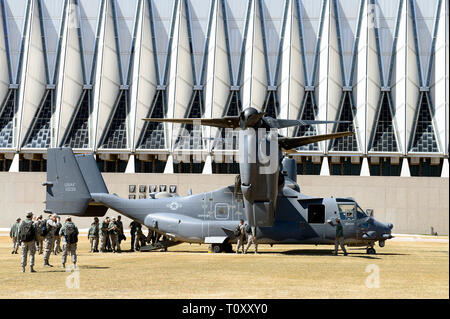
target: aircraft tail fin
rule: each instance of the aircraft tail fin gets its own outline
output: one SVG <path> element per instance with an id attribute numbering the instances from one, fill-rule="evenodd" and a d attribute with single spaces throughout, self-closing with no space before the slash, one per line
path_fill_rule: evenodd
<path id="1" fill-rule="evenodd" d="M 107 207 L 94 203 L 91 196 L 92 193 L 108 193 L 106 186 L 92 154 L 85 154 L 75 156 L 70 148 L 50 148 L 47 152 L 47 181 L 42 185 L 46 186 L 46 212 L 67 215 L 82 216 L 87 217 L 102 216 L 107 212 Z"/>

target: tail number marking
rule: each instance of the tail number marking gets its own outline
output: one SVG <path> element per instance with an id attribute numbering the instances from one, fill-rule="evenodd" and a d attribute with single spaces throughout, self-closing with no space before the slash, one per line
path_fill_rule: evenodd
<path id="1" fill-rule="evenodd" d="M 77 190 L 76 187 L 76 183 L 64 183 L 64 187 L 66 192 L 75 192 Z"/>

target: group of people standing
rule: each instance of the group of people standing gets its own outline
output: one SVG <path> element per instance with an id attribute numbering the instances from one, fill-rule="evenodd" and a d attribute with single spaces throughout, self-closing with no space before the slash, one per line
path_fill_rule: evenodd
<path id="1" fill-rule="evenodd" d="M 78 230 L 72 221 L 70 217 L 66 218 L 65 223 L 61 224 L 59 215 L 51 214 L 46 220 L 41 215 L 37 217 L 33 217 L 33 212 L 28 212 L 24 220 L 18 218 L 11 228 L 10 233 L 13 243 L 13 247 L 12 254 L 18 254 L 18 248 L 21 247 L 21 262 L 22 272 L 25 272 L 28 255 L 30 258 L 30 272 L 35 272 L 34 268 L 35 262 L 35 253 L 43 254 L 44 263 L 43 264 L 44 267 L 53 267 L 49 262 L 51 254 L 57 255 L 62 251 L 62 258 L 61 260 L 62 268 L 65 268 L 66 261 L 68 253 L 71 254 L 74 267 L 76 267 L 77 258 L 76 253 L 78 238 Z M 63 247 L 60 246 L 62 237 Z"/>
<path id="2" fill-rule="evenodd" d="M 106 217 L 101 223 L 96 216 L 88 231 L 88 236 L 90 243 L 90 252 L 94 253 L 97 252 L 103 253 L 105 252 L 122 253 L 121 246 L 122 241 L 127 239 L 124 233 L 123 223 L 120 215 L 116 218 L 118 219 Z M 159 241 L 160 235 L 155 231 L 150 230 L 147 236 L 143 233 L 141 224 L 133 220 L 130 224 L 131 246 L 130 251 L 139 251 L 141 247 L 150 243 L 154 244 Z"/>
<path id="3" fill-rule="evenodd" d="M 62 225 L 60 221 L 60 217 L 56 214 L 52 214 L 46 220 L 41 215 L 33 218 L 33 213 L 29 212 L 23 221 L 19 217 L 9 230 L 13 245 L 12 254 L 18 254 L 18 248 L 21 247 L 21 259 L 22 273 L 27 265 L 27 256 L 30 255 L 30 272 L 34 272 L 35 258 L 35 253 L 43 254 L 43 267 L 53 267 L 49 262 L 51 254 L 57 255 L 62 251 L 61 268 L 65 268 L 68 253 L 71 254 L 74 268 L 78 259 L 76 254 L 79 231 L 69 216 Z M 90 252 L 108 252 L 121 253 L 121 242 L 126 239 L 120 215 L 116 218 L 107 217 L 100 223 L 96 216 L 88 231 L 88 236 L 90 243 Z M 156 231 L 157 225 L 150 229 L 147 236 L 143 235 L 142 225 L 133 220 L 130 225 L 131 247 L 130 251 L 140 250 L 142 246 L 149 244 L 154 245 L 160 241 L 161 235 Z M 242 218 L 234 233 L 237 240 L 236 254 L 241 250 L 243 254 L 247 253 L 252 244 L 255 246 L 255 254 L 259 253 L 255 227 L 247 226 Z M 339 245 L 343 249 L 344 255 L 348 255 L 344 243 L 343 228 L 338 218 L 335 225 L 336 229 L 335 250 L 333 254 L 337 255 Z M 63 238 L 63 247 L 59 246 Z M 247 244 L 244 249 L 245 241 Z"/>
<path id="4" fill-rule="evenodd" d="M 107 252 L 121 253 L 121 249 L 120 245 L 122 240 L 126 240 L 123 229 L 123 224 L 121 220 L 121 215 L 116 218 L 111 218 L 107 217 L 100 223 L 97 217 L 94 218 L 94 221 L 91 225 L 88 231 L 88 236 L 90 243 L 90 252 L 98 252 L 102 253 Z M 100 249 L 98 248 L 100 243 Z"/>

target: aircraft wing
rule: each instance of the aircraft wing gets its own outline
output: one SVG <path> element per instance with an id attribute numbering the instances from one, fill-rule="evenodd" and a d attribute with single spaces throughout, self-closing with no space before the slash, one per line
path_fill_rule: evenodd
<path id="1" fill-rule="evenodd" d="M 325 140 L 338 138 L 347 136 L 355 134 L 352 132 L 341 132 L 339 133 L 325 134 L 312 136 L 292 137 L 280 137 L 278 141 L 280 146 L 285 150 L 289 150 L 305 145 Z"/>
<path id="2" fill-rule="evenodd" d="M 166 122 L 170 123 L 189 124 L 200 124 L 200 125 L 216 127 L 221 128 L 236 128 L 240 127 L 240 121 L 238 116 L 227 116 L 229 117 L 217 118 L 186 118 L 178 119 L 156 118 L 144 118 L 143 121 L 154 122 Z"/>
<path id="3" fill-rule="evenodd" d="M 314 120 L 303 120 L 281 119 L 276 119 L 269 117 L 267 117 L 263 119 L 266 123 L 268 123 L 270 127 L 279 129 L 284 128 L 295 126 L 302 126 L 320 124 L 333 124 L 346 123 L 350 123 L 350 121 L 336 121 Z"/>

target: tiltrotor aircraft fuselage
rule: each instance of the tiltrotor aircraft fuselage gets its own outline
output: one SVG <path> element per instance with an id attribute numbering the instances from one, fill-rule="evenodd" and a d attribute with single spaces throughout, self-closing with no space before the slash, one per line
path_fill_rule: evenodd
<path id="1" fill-rule="evenodd" d="M 262 157 L 256 156 L 255 161 L 246 161 L 240 158 L 240 172 L 234 185 L 203 193 L 185 196 L 172 196 L 167 193 L 159 194 L 148 199 L 133 200 L 121 198 L 114 194 L 109 194 L 92 154 L 74 155 L 70 148 L 48 148 L 47 161 L 47 180 L 43 185 L 47 186 L 46 203 L 46 212 L 79 216 L 104 216 L 108 208 L 112 209 L 128 217 L 169 238 L 172 243 L 204 243 L 211 244 L 214 252 L 231 251 L 232 244 L 236 242 L 233 231 L 242 218 L 250 225 L 260 244 L 334 244 L 335 234 L 334 222 L 338 217 L 343 225 L 345 241 L 348 245 L 367 246 L 367 253 L 375 253 L 373 246 L 378 240 L 380 247 L 384 246 L 386 240 L 392 238 L 391 231 L 393 225 L 380 222 L 369 216 L 365 212 L 352 198 L 312 197 L 302 194 L 296 180 L 296 167 L 295 160 L 287 157 L 283 158 L 282 153 L 302 145 L 333 138 L 339 138 L 353 133 L 348 132 L 293 138 L 283 137 L 273 133 L 273 129 L 302 125 L 323 124 L 327 121 L 310 121 L 280 120 L 267 117 L 252 108 L 248 108 L 238 117 L 227 117 L 219 119 L 201 119 L 201 124 L 222 128 L 231 127 L 246 131 L 253 128 L 263 130 L 262 138 L 250 134 L 242 139 L 239 145 L 244 154 L 250 153 L 249 149 L 254 146 L 256 154 L 264 153 Z M 271 168 L 266 157 L 273 141 L 277 142 L 275 169 Z M 151 121 L 172 122 L 186 124 L 192 123 L 195 119 L 145 119 Z"/>

